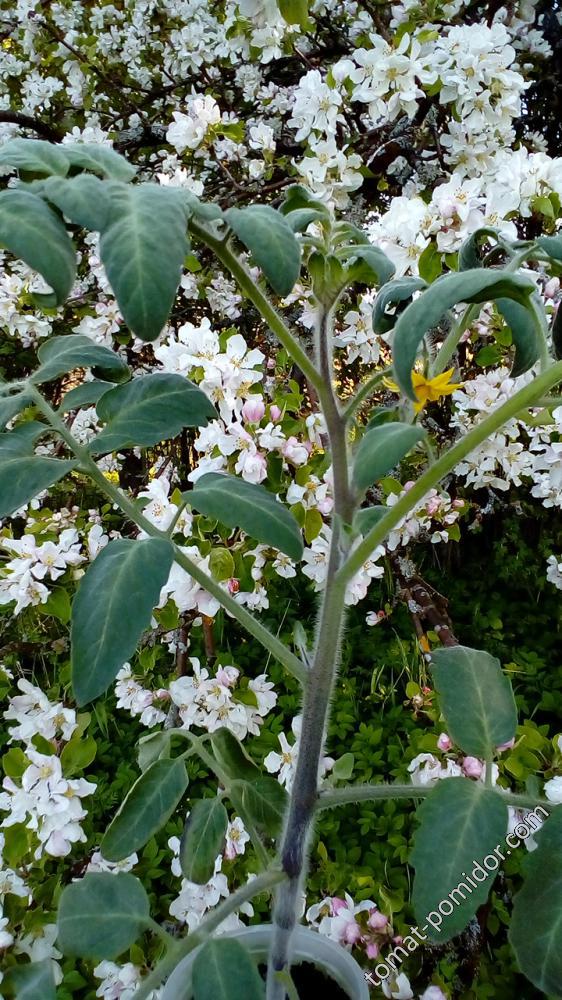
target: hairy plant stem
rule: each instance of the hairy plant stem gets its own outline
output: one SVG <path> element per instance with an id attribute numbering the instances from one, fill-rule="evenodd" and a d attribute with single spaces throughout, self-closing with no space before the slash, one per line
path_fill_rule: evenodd
<path id="1" fill-rule="evenodd" d="M 424 786 L 391 784 L 363 784 L 320 792 L 317 804 L 317 810 L 333 808 L 354 803 L 394 799 L 417 799 L 424 798 L 431 794 L 434 786 L 428 785 Z M 507 805 L 517 808 L 534 809 L 539 806 L 550 812 L 556 808 L 556 804 L 545 799 L 524 794 L 518 794 L 505 791 L 500 786 L 489 786 L 491 790 L 498 794 Z"/>
<path id="2" fill-rule="evenodd" d="M 215 235 L 191 217 L 189 227 L 194 234 L 213 251 L 215 255 L 230 272 L 246 297 L 251 301 L 277 338 L 319 394 L 322 392 L 323 386 L 319 373 L 306 352 L 268 298 L 255 282 L 245 266 L 231 250 L 227 240 Z"/>
<path id="3" fill-rule="evenodd" d="M 255 877 L 218 905 L 202 922 L 193 933 L 182 939 L 171 944 L 164 958 L 144 980 L 134 994 L 134 1000 L 146 1000 L 174 970 L 180 961 L 202 943 L 224 920 L 244 903 L 254 898 L 261 893 L 272 889 L 284 880 L 284 874 L 277 869 L 272 869 Z"/>
<path id="4" fill-rule="evenodd" d="M 350 485 L 346 421 L 340 410 L 338 398 L 332 383 L 333 375 L 333 310 L 320 310 L 316 332 L 316 348 L 318 369 L 322 377 L 322 388 L 319 397 L 326 425 L 331 451 L 335 515 L 342 519 L 343 524 L 351 524 L 356 504 Z"/>
<path id="5" fill-rule="evenodd" d="M 340 413 L 332 382 L 331 350 L 332 330 L 330 311 L 320 310 L 316 330 L 316 346 L 319 370 L 323 379 L 322 404 L 333 461 L 334 495 L 334 512 L 326 581 L 317 629 L 315 651 L 304 691 L 301 733 L 298 757 L 280 851 L 281 866 L 288 879 L 278 890 L 273 916 L 274 934 L 269 957 L 267 980 L 267 1000 L 285 1000 L 286 990 L 282 977 L 278 975 L 289 967 L 292 934 L 296 923 L 300 889 L 306 873 L 308 844 L 310 839 L 318 795 L 319 773 L 329 712 L 330 700 L 338 668 L 345 613 L 345 586 L 338 581 L 337 572 L 345 555 L 347 540 L 344 525 L 352 520 L 354 503 L 349 484 L 346 425 Z"/>
<path id="6" fill-rule="evenodd" d="M 388 535 L 440 480 L 449 473 L 472 451 L 505 423 L 533 404 L 554 386 L 562 381 L 562 362 L 557 362 L 516 393 L 505 403 L 492 412 L 437 459 L 414 484 L 380 520 L 353 551 L 338 572 L 338 578 L 343 582 L 348 583 L 371 555 L 376 547 L 384 542 Z"/>
<path id="7" fill-rule="evenodd" d="M 339 660 L 344 617 L 344 601 L 345 589 L 337 582 L 336 574 L 340 559 L 340 526 L 336 518 L 333 528 L 327 578 L 317 632 L 317 641 L 313 661 L 305 687 L 299 751 L 280 854 L 281 866 L 288 879 L 278 890 L 273 918 L 275 929 L 269 960 L 267 984 L 267 1000 L 285 1000 L 285 988 L 276 975 L 289 965 L 291 936 L 294 929 L 301 885 L 306 871 L 307 851 L 317 802 L 319 773 L 331 695 Z"/>
<path id="8" fill-rule="evenodd" d="M 202 587 L 214 597 L 226 611 L 230 614 L 295 677 L 303 684 L 307 675 L 307 667 L 285 645 L 256 619 L 210 576 L 182 552 L 181 547 L 172 543 L 174 550 L 174 560 Z M 66 426 L 64 422 L 33 385 L 28 384 L 29 393 L 37 407 L 79 460 L 82 471 L 91 478 L 105 495 L 116 504 L 130 521 L 151 537 L 160 537 L 169 540 L 167 533 L 156 528 L 142 513 L 131 499 L 119 488 L 106 479 L 93 460 L 86 447 L 79 444 Z"/>

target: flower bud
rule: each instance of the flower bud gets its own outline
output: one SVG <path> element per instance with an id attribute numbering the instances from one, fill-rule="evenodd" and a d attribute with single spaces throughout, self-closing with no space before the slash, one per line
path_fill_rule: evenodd
<path id="1" fill-rule="evenodd" d="M 368 923 L 369 928 L 375 931 L 381 931 L 385 930 L 388 924 L 388 918 L 378 910 L 374 910 L 369 916 Z"/>
<path id="2" fill-rule="evenodd" d="M 250 397 L 244 404 L 242 408 L 242 415 L 245 421 L 251 423 L 259 423 L 262 419 L 265 413 L 265 406 L 262 397 L 255 395 L 257 396 Z"/>
<path id="3" fill-rule="evenodd" d="M 462 766 L 462 770 L 467 777 L 478 779 L 480 778 L 484 770 L 484 766 L 483 762 L 476 758 L 468 755 L 464 760 Z"/>

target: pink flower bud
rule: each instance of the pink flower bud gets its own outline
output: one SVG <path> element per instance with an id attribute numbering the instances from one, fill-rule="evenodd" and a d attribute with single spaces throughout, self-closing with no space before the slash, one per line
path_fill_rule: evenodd
<path id="1" fill-rule="evenodd" d="M 269 358 L 267 361 L 267 368 L 271 370 L 275 368 L 276 364 L 276 362 L 274 358 Z"/>
<path id="2" fill-rule="evenodd" d="M 252 423 L 259 423 L 262 419 L 265 413 L 265 406 L 261 396 L 255 396 L 249 398 L 244 404 L 242 410 L 242 415 L 245 421 Z"/>
<path id="3" fill-rule="evenodd" d="M 270 417 L 273 422 L 277 422 L 281 418 L 282 412 L 280 408 L 274 404 L 270 408 Z"/>
<path id="4" fill-rule="evenodd" d="M 361 929 L 356 921 L 352 920 L 346 925 L 343 937 L 344 943 L 354 945 L 361 939 L 362 934 Z"/>
<path id="5" fill-rule="evenodd" d="M 369 959 L 376 959 L 379 953 L 379 949 L 376 943 L 371 942 L 366 945 L 366 954 Z"/>
<path id="6" fill-rule="evenodd" d="M 375 931 L 382 931 L 388 926 L 388 918 L 384 914 L 377 910 L 374 910 L 369 917 L 368 922 L 368 926 Z"/>
<path id="7" fill-rule="evenodd" d="M 552 277 L 546 284 L 544 288 L 544 294 L 545 298 L 549 299 L 553 299 L 559 291 L 560 287 L 560 279 L 557 277 Z"/>
<path id="8" fill-rule="evenodd" d="M 478 779 L 480 778 L 484 770 L 484 766 L 483 762 L 476 758 L 468 755 L 464 760 L 462 766 L 462 770 L 467 777 Z"/>
<path id="9" fill-rule="evenodd" d="M 438 749 L 444 752 L 449 751 L 453 745 L 451 740 L 446 733 L 441 733 L 437 742 Z"/>
<path id="10" fill-rule="evenodd" d="M 401 945 L 403 942 L 403 937 L 399 935 L 393 937 L 392 942 L 396 945 Z"/>
<path id="11" fill-rule="evenodd" d="M 235 578 L 229 578 L 227 585 L 228 590 L 231 595 L 237 594 L 240 590 L 240 586 L 239 581 Z"/>

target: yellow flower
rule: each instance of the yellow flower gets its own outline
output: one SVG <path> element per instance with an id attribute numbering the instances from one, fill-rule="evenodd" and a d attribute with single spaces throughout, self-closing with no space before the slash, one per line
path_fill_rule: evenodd
<path id="1" fill-rule="evenodd" d="M 413 406 L 416 413 L 420 412 L 428 402 L 437 401 L 440 397 L 452 394 L 456 389 L 461 387 L 462 383 L 450 383 L 454 368 L 429 379 L 417 371 L 412 371 L 412 381 L 417 401 Z M 393 392 L 400 392 L 398 385 L 392 380 L 384 378 L 382 383 Z"/>

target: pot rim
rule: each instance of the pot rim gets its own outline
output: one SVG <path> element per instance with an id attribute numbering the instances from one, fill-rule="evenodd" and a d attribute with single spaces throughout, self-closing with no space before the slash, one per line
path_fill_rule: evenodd
<path id="1" fill-rule="evenodd" d="M 363 970 L 347 950 L 330 939 L 309 928 L 299 925 L 295 930 L 292 942 L 291 957 L 293 966 L 307 962 L 315 965 L 349 994 L 350 1000 L 369 1000 L 369 991 Z M 166 983 L 162 995 L 162 1000 L 192 1000 L 192 967 L 199 950 L 204 945 L 200 945 L 179 962 Z M 273 928 L 272 924 L 262 924 L 238 929 L 224 933 L 220 937 L 238 939 L 245 945 L 252 956 L 259 961 L 267 958 Z"/>

